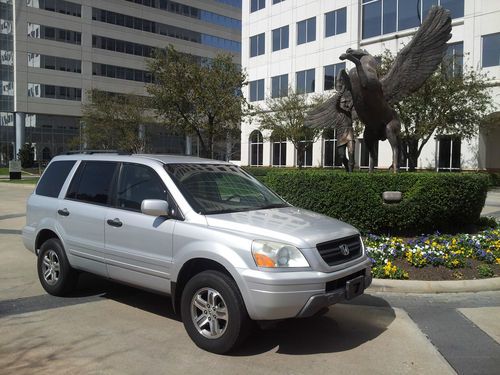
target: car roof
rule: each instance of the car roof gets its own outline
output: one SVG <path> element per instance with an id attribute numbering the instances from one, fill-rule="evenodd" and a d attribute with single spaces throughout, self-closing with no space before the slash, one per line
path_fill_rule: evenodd
<path id="1" fill-rule="evenodd" d="M 61 155 L 57 156 L 52 160 L 96 160 L 142 162 L 147 161 L 147 160 L 159 162 L 163 164 L 216 164 L 227 165 L 232 164 L 224 161 L 202 158 L 193 156 L 158 154 L 129 154 L 105 152 L 100 153 L 96 152 L 87 153 L 81 152 L 83 153 L 73 153 L 66 155 Z"/>

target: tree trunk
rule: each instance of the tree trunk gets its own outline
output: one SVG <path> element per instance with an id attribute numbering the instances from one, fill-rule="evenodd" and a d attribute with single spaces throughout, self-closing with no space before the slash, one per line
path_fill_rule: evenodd
<path id="1" fill-rule="evenodd" d="M 420 152 L 418 146 L 418 140 L 416 139 L 412 139 L 408 141 L 408 151 L 407 155 L 408 159 L 408 167 L 409 171 L 415 171 L 417 167 L 418 159 Z"/>

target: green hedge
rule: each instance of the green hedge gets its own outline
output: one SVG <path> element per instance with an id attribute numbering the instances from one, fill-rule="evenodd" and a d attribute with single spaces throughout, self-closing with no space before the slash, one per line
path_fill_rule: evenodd
<path id="1" fill-rule="evenodd" d="M 327 215 L 348 222 L 365 232 L 407 235 L 429 233 L 436 231 L 451 232 L 467 229 L 478 223 L 481 210 L 484 205 L 488 188 L 489 180 L 488 175 L 476 173 L 434 173 L 430 172 L 416 173 L 375 173 L 371 174 L 362 172 L 347 173 L 339 171 L 311 170 L 274 170 L 266 170 L 265 175 L 257 177 L 291 204 Z M 402 191 L 403 200 L 397 204 L 384 204 L 382 197 L 383 191 Z"/>

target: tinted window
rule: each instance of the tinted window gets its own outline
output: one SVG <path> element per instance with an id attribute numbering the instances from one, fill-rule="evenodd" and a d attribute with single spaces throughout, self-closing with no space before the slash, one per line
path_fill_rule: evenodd
<path id="1" fill-rule="evenodd" d="M 74 177 L 67 195 L 67 198 L 91 203 L 102 204 L 104 205 L 109 203 L 109 198 L 111 186 L 116 168 L 117 163 L 113 162 L 97 162 L 90 161 L 82 163 Z"/>
<path id="2" fill-rule="evenodd" d="M 75 161 L 57 161 L 52 163 L 51 163 L 43 175 L 40 181 L 37 186 L 36 190 L 36 194 L 55 198 L 58 197 L 60 191 L 68 175 L 75 163 Z"/>
<path id="3" fill-rule="evenodd" d="M 497 66 L 500 65 L 500 33 L 495 33 L 497 34 L 492 34 L 483 36 L 482 55 L 482 66 L 485 67 Z"/>
<path id="4" fill-rule="evenodd" d="M 140 211 L 142 201 L 145 199 L 154 199 L 167 200 L 167 190 L 160 178 L 154 170 L 146 166 L 130 164 L 124 164 L 120 174 L 117 190 L 116 206 L 120 208 Z"/>

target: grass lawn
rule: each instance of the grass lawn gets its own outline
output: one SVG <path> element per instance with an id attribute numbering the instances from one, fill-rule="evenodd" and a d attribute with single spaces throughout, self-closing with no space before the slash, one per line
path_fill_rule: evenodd
<path id="1" fill-rule="evenodd" d="M 0 175 L 9 175 L 9 168 L 7 167 L 1 167 L 0 170 Z M 28 172 L 32 174 L 39 174 L 38 169 L 29 169 Z M 22 170 L 24 171 L 20 172 L 24 175 L 29 174 L 25 172 L 27 171 Z"/>
<path id="2" fill-rule="evenodd" d="M 35 178 L 26 178 L 19 180 L 0 179 L 0 183 L 19 184 L 29 184 L 34 185 L 38 182 L 39 178 L 37 177 Z"/>

